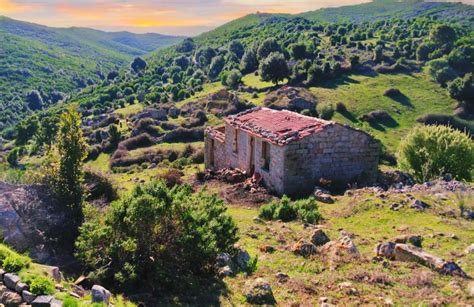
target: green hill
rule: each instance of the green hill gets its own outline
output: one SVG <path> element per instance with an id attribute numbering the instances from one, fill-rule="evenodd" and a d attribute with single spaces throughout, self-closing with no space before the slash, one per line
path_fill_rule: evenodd
<path id="1" fill-rule="evenodd" d="M 182 38 L 155 34 L 135 34 L 127 32 L 118 32 L 112 33 L 83 28 L 53 28 L 15 20 L 0 16 L 0 84 L 0 130 L 14 123 L 24 114 L 30 112 L 24 102 L 27 93 L 33 90 L 39 91 L 45 106 L 52 104 L 83 87 L 94 84 L 105 78 L 108 72 L 119 69 L 130 62 L 134 56 L 139 56 L 161 47 L 171 45 Z"/>

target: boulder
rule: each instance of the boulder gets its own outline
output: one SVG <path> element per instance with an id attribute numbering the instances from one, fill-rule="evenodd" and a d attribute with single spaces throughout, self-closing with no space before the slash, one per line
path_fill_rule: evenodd
<path id="1" fill-rule="evenodd" d="M 252 259 L 251 258 L 249 254 L 243 247 L 236 245 L 233 247 L 236 249 L 236 253 L 234 257 L 234 261 L 241 270 L 246 271 L 248 266 L 248 262 Z"/>
<path id="2" fill-rule="evenodd" d="M 54 299 L 53 296 L 49 295 L 43 295 L 36 297 L 36 299 L 31 303 L 32 307 L 50 307 L 53 300 Z"/>
<path id="3" fill-rule="evenodd" d="M 17 283 L 15 287 L 15 291 L 18 293 L 22 293 L 22 291 L 27 290 L 29 290 L 29 286 L 21 281 Z"/>
<path id="4" fill-rule="evenodd" d="M 411 208 L 415 209 L 419 211 L 423 211 L 431 206 L 428 205 L 428 204 L 420 200 L 414 199 L 410 207 Z"/>
<path id="5" fill-rule="evenodd" d="M 317 200 L 324 203 L 330 204 L 334 203 L 334 199 L 332 197 L 329 193 L 329 192 L 325 190 L 318 187 L 316 187 L 313 193 L 313 195 L 315 198 Z"/>
<path id="6" fill-rule="evenodd" d="M 425 252 L 419 248 L 406 244 L 389 242 L 378 244 L 376 247 L 377 256 L 384 257 L 393 260 L 408 262 L 415 262 L 428 267 L 438 272 L 443 274 L 468 278 L 467 274 L 455 263 L 450 261 L 445 261 L 438 257 Z"/>
<path id="7" fill-rule="evenodd" d="M 17 293 L 13 291 L 9 290 L 6 290 L 2 295 L 1 299 L 1 303 L 7 307 L 16 307 L 20 305 L 23 301 L 21 296 Z"/>
<path id="8" fill-rule="evenodd" d="M 36 296 L 30 292 L 26 290 L 23 290 L 21 294 L 21 295 L 23 299 L 27 304 L 31 304 L 36 298 Z"/>
<path id="9" fill-rule="evenodd" d="M 110 301 L 111 294 L 108 290 L 103 287 L 98 285 L 94 285 L 91 290 L 92 300 L 93 303 L 103 303 L 107 305 L 109 304 L 109 299 Z"/>
<path id="10" fill-rule="evenodd" d="M 16 274 L 8 273 L 4 275 L 4 283 L 9 289 L 14 290 L 16 289 L 16 285 L 19 281 L 20 283 L 20 279 Z"/>
<path id="11" fill-rule="evenodd" d="M 282 272 L 278 272 L 275 276 L 279 281 L 280 282 L 286 282 L 289 278 L 288 274 Z"/>
<path id="12" fill-rule="evenodd" d="M 293 245 L 292 250 L 295 253 L 305 257 L 308 257 L 317 253 L 317 251 L 316 247 L 313 243 L 306 241 L 303 238 Z"/>
<path id="13" fill-rule="evenodd" d="M 234 276 L 234 272 L 230 266 L 223 266 L 225 267 L 218 268 L 218 270 L 217 272 L 219 277 L 223 278 L 224 277 Z"/>
<path id="14" fill-rule="evenodd" d="M 244 295 L 248 303 L 252 304 L 261 305 L 272 305 L 276 304 L 275 298 L 274 298 L 271 286 L 267 281 L 261 278 L 257 278 L 256 280 L 246 282 L 246 289 Z"/>
<path id="15" fill-rule="evenodd" d="M 328 236 L 326 235 L 324 231 L 320 229 L 316 229 L 312 234 L 311 238 L 311 242 L 316 246 L 321 246 L 329 242 L 330 240 Z"/>
<path id="16" fill-rule="evenodd" d="M 409 243 L 417 247 L 422 247 L 422 243 L 423 239 L 420 235 L 402 235 L 395 237 L 392 241 L 395 243 Z"/>
<path id="17" fill-rule="evenodd" d="M 260 251 L 264 253 L 272 253 L 276 250 L 275 249 L 273 246 L 269 245 L 264 245 L 260 247 Z"/>
<path id="18" fill-rule="evenodd" d="M 465 254 L 473 254 L 474 252 L 474 244 L 471 244 L 471 245 L 467 247 L 464 251 Z"/>

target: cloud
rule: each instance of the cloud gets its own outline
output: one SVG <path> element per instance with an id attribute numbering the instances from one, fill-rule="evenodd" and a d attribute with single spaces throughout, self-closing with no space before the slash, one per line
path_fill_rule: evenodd
<path id="1" fill-rule="evenodd" d="M 18 3 L 14 1 L 10 0 L 0 0 L 0 14 L 7 14 L 20 12 L 31 11 L 37 5 L 33 4 Z"/>

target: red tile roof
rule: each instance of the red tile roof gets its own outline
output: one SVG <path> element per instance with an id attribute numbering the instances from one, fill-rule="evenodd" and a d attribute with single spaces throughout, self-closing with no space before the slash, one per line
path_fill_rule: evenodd
<path id="1" fill-rule="evenodd" d="M 263 138 L 277 145 L 285 145 L 303 138 L 323 130 L 327 126 L 334 124 L 334 122 L 319 119 L 284 110 L 280 111 L 267 108 L 255 108 L 232 116 L 230 116 L 224 119 L 227 123 L 234 127 L 241 129 L 249 133 Z"/>

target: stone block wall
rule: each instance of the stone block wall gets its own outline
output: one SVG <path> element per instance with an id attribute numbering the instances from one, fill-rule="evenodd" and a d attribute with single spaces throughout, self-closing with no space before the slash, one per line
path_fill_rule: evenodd
<path id="1" fill-rule="evenodd" d="M 321 177 L 334 181 L 349 182 L 356 180 L 373 181 L 376 179 L 380 147 L 380 143 L 364 132 L 338 124 L 333 124 L 322 131 L 314 134 L 299 141 L 286 146 L 285 154 L 284 181 L 284 189 L 286 194 L 301 194 L 310 193 Z"/>

